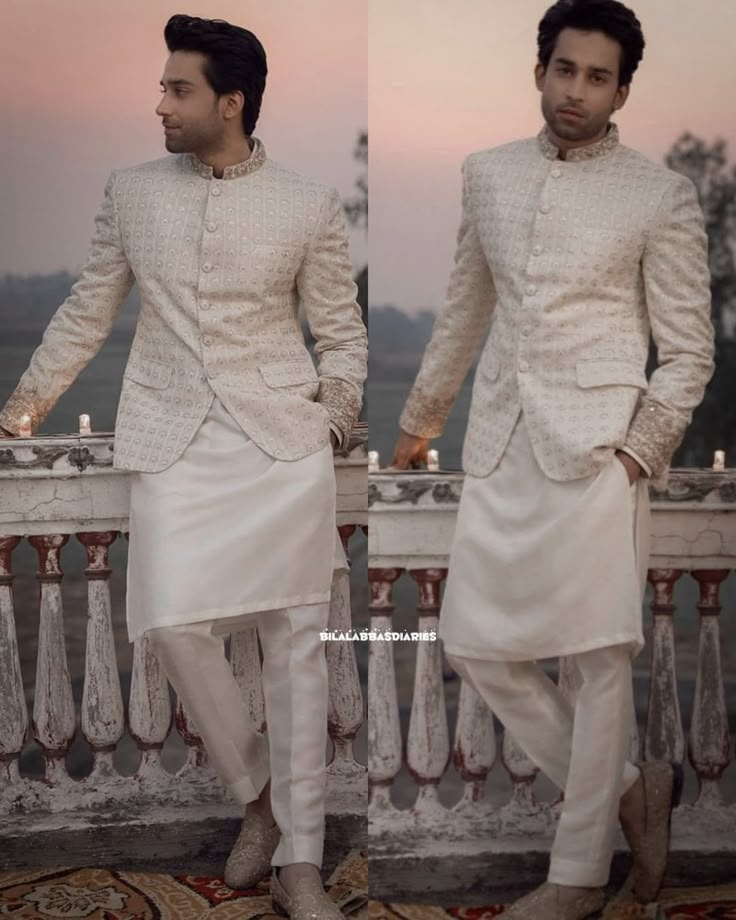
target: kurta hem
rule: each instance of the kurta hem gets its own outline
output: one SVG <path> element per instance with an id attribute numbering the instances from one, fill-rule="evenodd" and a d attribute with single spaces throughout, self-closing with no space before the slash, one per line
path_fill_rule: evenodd
<path id="1" fill-rule="evenodd" d="M 499 661 L 538 661 L 584 653 L 599 648 L 630 644 L 636 647 L 632 649 L 632 658 L 640 652 L 643 641 L 642 635 L 633 635 L 629 634 L 613 635 L 610 639 L 602 638 L 588 641 L 572 646 L 565 645 L 558 650 L 551 649 L 547 646 L 536 650 L 525 647 L 517 652 L 513 650 L 494 650 L 471 648 L 443 643 L 443 648 L 446 655 L 480 660 Z"/>
<path id="2" fill-rule="evenodd" d="M 271 601 L 256 602 L 249 604 L 236 604 L 232 606 L 206 609 L 192 614 L 190 618 L 183 619 L 180 615 L 158 621 L 153 625 L 129 635 L 129 641 L 133 642 L 149 630 L 174 626 L 182 626 L 209 620 L 217 620 L 227 617 L 237 617 L 272 610 L 279 610 L 292 607 L 312 605 L 329 602 L 331 595 L 331 591 L 306 595 L 296 595 L 278 598 Z M 241 624 L 244 628 L 249 624 Z"/>

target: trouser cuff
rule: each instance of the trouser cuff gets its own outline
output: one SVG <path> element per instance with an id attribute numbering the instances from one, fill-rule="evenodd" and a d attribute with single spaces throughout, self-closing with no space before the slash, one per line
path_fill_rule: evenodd
<path id="1" fill-rule="evenodd" d="M 324 829 L 309 836 L 300 836 L 291 838 L 283 834 L 271 861 L 273 866 L 279 867 L 301 862 L 311 863 L 321 869 L 322 864 L 324 844 Z"/>
<path id="2" fill-rule="evenodd" d="M 548 875 L 548 881 L 555 884 L 579 887 L 602 887 L 608 883 L 610 872 L 610 859 L 597 862 L 582 862 L 557 858 L 553 856 L 550 862 L 550 867 Z"/>
<path id="3" fill-rule="evenodd" d="M 267 759 L 251 770 L 251 772 L 234 783 L 227 785 L 227 789 L 238 802 L 245 805 L 257 799 L 271 776 Z"/>

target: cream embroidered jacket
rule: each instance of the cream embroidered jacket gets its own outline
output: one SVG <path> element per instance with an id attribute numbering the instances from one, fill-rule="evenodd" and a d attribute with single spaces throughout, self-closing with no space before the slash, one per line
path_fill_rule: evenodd
<path id="1" fill-rule="evenodd" d="M 262 144 L 256 140 L 250 159 L 225 169 L 222 180 L 192 154 L 170 156 L 111 174 L 87 262 L 70 295 L 52 319 L 26 371 L 0 415 L 0 426 L 17 434 L 22 414 L 30 414 L 34 430 L 107 338 L 113 322 L 134 281 L 140 288 L 141 308 L 118 407 L 114 460 L 116 467 L 153 472 L 165 469 L 183 453 L 217 395 L 246 433 L 269 455 L 281 460 L 296 460 L 326 446 L 331 426 L 344 441 L 359 412 L 366 369 L 367 339 L 352 279 L 343 212 L 338 193 L 267 160 Z M 298 318 L 300 301 L 316 343 L 318 370 L 310 359 Z"/>
<path id="2" fill-rule="evenodd" d="M 477 366 L 462 465 L 470 475 L 488 476 L 502 456 L 520 411 L 524 413 L 534 455 L 547 477 L 563 481 L 595 474 L 617 448 L 633 454 L 654 477 L 661 479 L 712 374 L 714 346 L 710 310 L 710 283 L 703 218 L 692 182 L 619 144 L 615 125 L 597 144 L 569 151 L 564 162 L 547 134 L 469 155 L 463 166 L 463 213 L 448 294 L 400 420 L 403 430 L 427 438 L 438 436 L 478 348 L 491 327 Z M 651 331 L 657 350 L 658 366 L 648 382 L 645 373 Z"/>

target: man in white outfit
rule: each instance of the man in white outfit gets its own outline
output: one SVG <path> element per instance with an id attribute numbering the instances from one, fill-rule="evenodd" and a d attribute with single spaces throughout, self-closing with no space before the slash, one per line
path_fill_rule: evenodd
<path id="1" fill-rule="evenodd" d="M 242 831 L 225 869 L 225 879 L 232 887 L 251 887 L 275 865 L 271 891 L 277 908 L 294 917 L 342 917 L 321 887 L 327 726 L 327 674 L 324 642 L 333 567 L 346 564 L 336 533 L 333 446 L 345 444 L 359 412 L 366 369 L 366 333 L 355 298 L 343 211 L 337 192 L 273 163 L 254 134 L 267 72 L 265 52 L 253 33 L 222 21 L 176 15 L 166 25 L 167 58 L 158 108 L 170 156 L 111 174 L 87 262 L 68 299 L 55 314 L 27 370 L 0 414 L 3 437 L 18 435 L 24 414 L 35 429 L 103 343 L 134 281 L 140 288 L 141 310 L 125 374 L 116 423 L 114 465 L 132 471 L 127 608 L 129 638 L 148 641 L 198 729 L 217 773 L 247 812 Z M 223 634 L 257 623 L 261 643 L 268 741 L 255 731 L 224 652 Z M 306 347 L 298 315 L 300 303 L 316 342 L 317 370 Z"/>
<path id="2" fill-rule="evenodd" d="M 546 883 L 512 907 L 508 918 L 575 920 L 591 915 L 603 905 L 618 818 L 632 850 L 633 866 L 625 891 L 640 902 L 655 900 L 664 878 L 672 808 L 678 797 L 678 772 L 671 764 L 627 762 L 633 705 L 630 659 L 642 648 L 641 601 L 648 563 L 648 476 L 661 481 L 714 368 L 706 235 L 693 183 L 621 145 L 610 116 L 624 105 L 645 44 L 636 15 L 616 0 L 558 0 L 540 21 L 535 75 L 546 125 L 537 137 L 472 154 L 464 163 L 463 214 L 449 291 L 401 418 L 394 463 L 400 469 L 425 458 L 430 438 L 438 436 L 468 368 L 490 328 L 477 368 L 462 460 L 466 472 L 439 631 L 451 664 L 471 683 L 529 755 L 565 793 Z M 537 664 L 537 659 L 572 656 L 583 682 L 573 707 Z M 651 332 L 657 347 L 658 366 L 648 381 L 645 374 Z"/>

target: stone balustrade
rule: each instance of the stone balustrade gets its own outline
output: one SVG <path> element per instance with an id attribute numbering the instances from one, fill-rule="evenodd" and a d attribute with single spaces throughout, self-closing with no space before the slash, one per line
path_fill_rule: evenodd
<path id="1" fill-rule="evenodd" d="M 454 735 L 448 731 L 447 678 L 451 675 L 438 642 L 421 640 L 412 645 L 415 672 L 407 725 L 402 729 L 397 691 L 396 643 L 374 640 L 370 646 L 369 685 L 369 826 L 372 896 L 383 899 L 466 903 L 476 895 L 479 903 L 488 903 L 490 895 L 508 898 L 543 880 L 560 797 L 538 802 L 533 787 L 538 771 L 507 732 L 497 738 L 491 713 L 471 687 L 462 682 L 450 713 L 454 720 Z M 724 882 L 736 878 L 736 795 L 724 793 L 723 773 L 734 766 L 721 657 L 721 589 L 736 565 L 736 471 L 682 470 L 672 472 L 666 492 L 651 492 L 653 534 L 649 577 L 653 625 L 648 676 L 648 706 L 642 726 L 632 726 L 631 753 L 635 759 L 669 759 L 686 765 L 697 776 L 697 792 L 675 811 L 670 878 L 676 882 Z M 383 633 L 396 630 L 394 596 L 401 579 L 408 577 L 416 584 L 416 619 L 409 628 L 426 632 L 437 629 L 442 584 L 445 579 L 463 477 L 460 473 L 418 472 L 372 472 L 369 478 L 371 630 Z M 699 631 L 692 719 L 683 726 L 676 660 L 677 618 L 674 593 L 677 582 L 691 579 L 697 584 Z M 412 807 L 397 807 L 391 791 L 404 764 L 417 790 Z M 577 688 L 577 672 L 565 658 L 559 663 L 558 679 L 564 693 L 573 698 Z M 457 801 L 446 805 L 438 791 L 442 779 L 458 780 L 462 790 Z M 611 879 L 621 881 L 628 865 L 622 837 Z M 648 665 L 643 653 L 636 666 Z"/>
<path id="2" fill-rule="evenodd" d="M 117 660 L 110 599 L 110 548 L 127 533 L 129 475 L 112 467 L 112 435 L 45 437 L 0 441 L 0 868 L 58 864 L 62 848 L 64 865 L 108 865 L 180 871 L 219 870 L 239 827 L 243 808 L 232 801 L 211 771 L 197 730 L 181 706 L 172 706 L 168 684 L 144 637 L 135 643 L 129 697 L 125 706 Z M 364 706 L 353 643 L 327 642 L 329 681 L 328 730 L 334 752 L 328 767 L 328 822 L 326 867 L 345 852 L 345 846 L 365 843 L 366 767 L 354 759 L 353 742 L 363 722 Z M 13 552 L 25 538 L 38 553 L 39 631 L 32 713 L 28 713 L 20 663 L 13 598 Z M 82 544 L 86 556 L 87 608 L 84 683 L 80 712 L 76 712 L 68 664 L 62 589 L 64 547 L 74 538 Z M 359 425 L 347 450 L 336 457 L 338 527 L 346 552 L 356 530 L 367 528 L 367 431 Z M 230 660 L 256 728 L 266 729 L 257 638 L 254 627 L 230 636 Z M 350 575 L 343 571 L 334 576 L 329 629 L 351 629 Z M 65 761 L 79 725 L 93 756 L 92 772 L 82 779 L 71 779 Z M 127 731 L 139 751 L 138 766 L 131 775 L 121 775 L 113 757 Z M 175 733 L 185 742 L 188 754 L 182 767 L 172 774 L 162 763 L 162 752 Z M 35 743 L 45 759 L 43 779 L 25 776 L 19 766 L 22 752 Z"/>

